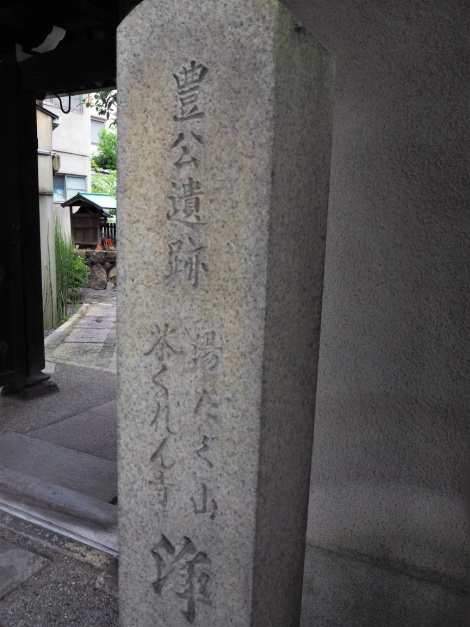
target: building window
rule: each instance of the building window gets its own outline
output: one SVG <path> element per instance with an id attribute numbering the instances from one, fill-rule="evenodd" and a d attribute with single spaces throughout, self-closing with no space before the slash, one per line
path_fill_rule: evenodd
<path id="1" fill-rule="evenodd" d="M 83 101 L 85 96 L 81 94 L 77 95 L 71 95 L 70 110 L 71 111 L 82 113 L 84 104 Z M 60 109 L 60 105 L 59 98 L 55 97 L 44 99 L 44 103 L 51 106 L 56 107 Z M 69 107 L 69 98 L 68 94 L 64 94 L 66 95 L 61 95 L 62 106 L 65 111 L 67 111 Z"/>
<path id="2" fill-rule="evenodd" d="M 53 180 L 53 198 L 55 202 L 63 202 L 75 196 L 80 192 L 86 192 L 86 177 L 69 175 L 54 175 Z"/>
<path id="3" fill-rule="evenodd" d="M 98 144 L 99 142 L 99 133 L 100 129 L 104 126 L 105 122 L 103 120 L 93 119 L 92 117 L 91 122 L 91 143 L 94 144 Z"/>

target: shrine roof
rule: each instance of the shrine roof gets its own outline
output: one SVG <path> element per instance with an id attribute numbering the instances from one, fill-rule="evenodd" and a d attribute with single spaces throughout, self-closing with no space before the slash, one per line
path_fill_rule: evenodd
<path id="1" fill-rule="evenodd" d="M 109 195 L 108 194 L 80 192 L 70 199 L 62 203 L 61 206 L 65 207 L 81 205 L 90 205 L 102 210 L 111 209 L 115 210 L 117 206 L 116 199 Z"/>

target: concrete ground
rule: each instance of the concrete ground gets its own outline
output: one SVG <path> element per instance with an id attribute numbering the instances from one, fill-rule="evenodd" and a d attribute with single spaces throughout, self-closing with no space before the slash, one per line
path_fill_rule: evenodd
<path id="1" fill-rule="evenodd" d="M 307 546 L 305 563 L 301 627 L 467 627 L 470 623 L 466 617 L 468 604 L 467 591 L 458 582 L 438 580 L 421 573 L 417 576 L 396 565 L 386 564 L 352 554 L 344 554 L 314 546 Z"/>
<path id="2" fill-rule="evenodd" d="M 116 298 L 106 294 L 105 298 L 96 298 L 86 304 L 64 325 L 46 338 L 46 369 L 59 387 L 58 392 L 30 400 L 0 395 L 0 461 L 10 474 L 21 477 L 33 478 L 35 486 L 59 486 L 67 497 L 76 497 L 78 503 L 93 504 L 108 511 L 116 507 L 108 503 L 116 498 L 116 345 L 115 330 Z M 116 561 L 113 555 L 86 545 L 72 537 L 63 536 L 53 529 L 46 529 L 20 505 L 10 503 L 5 492 L 5 474 L 1 475 L 0 494 L 0 627 L 41 627 L 77 625 L 117 626 L 118 622 L 116 575 L 112 573 Z M 12 511 L 27 520 L 13 516 Z"/>
<path id="3" fill-rule="evenodd" d="M 111 518 L 109 537 L 115 538 L 116 506 L 112 504 L 116 493 L 116 388 L 115 299 L 106 295 L 85 304 L 69 322 L 46 339 L 47 366 L 60 391 L 30 401 L 0 395 L 0 463 L 8 468 L 0 468 L 0 627 L 100 626 L 113 627 L 118 626 L 117 565 L 112 548 L 105 551 L 77 540 L 82 532 L 86 536 L 91 529 L 80 530 L 65 519 L 54 519 L 55 509 L 72 499 L 85 519 L 92 510 Z M 459 627 L 464 619 L 467 603 L 465 590 L 455 582 L 435 581 L 363 559 L 308 545 L 306 555 L 301 627 Z M 32 506 L 41 505 L 44 516 L 12 499 L 12 485 L 31 490 Z M 51 494 L 61 497 L 49 509 L 44 501 Z M 106 539 L 98 538 L 96 545 L 106 544 Z M 43 523 L 50 514 L 51 524 Z"/>

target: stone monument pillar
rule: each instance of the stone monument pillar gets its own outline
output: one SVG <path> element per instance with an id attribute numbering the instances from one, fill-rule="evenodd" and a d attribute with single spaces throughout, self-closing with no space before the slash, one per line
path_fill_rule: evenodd
<path id="1" fill-rule="evenodd" d="M 274 0 L 187 2 L 180 0 L 145 0 L 122 22 L 118 32 L 119 153 L 118 240 L 120 256 L 119 335 L 120 600 L 122 626 L 282 627 L 299 624 L 320 322 L 330 156 L 332 63 L 329 54 Z"/>

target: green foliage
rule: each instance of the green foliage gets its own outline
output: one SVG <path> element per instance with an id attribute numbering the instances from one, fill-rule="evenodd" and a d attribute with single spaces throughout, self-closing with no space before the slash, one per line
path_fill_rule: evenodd
<path id="1" fill-rule="evenodd" d="M 92 168 L 111 170 L 116 170 L 117 164 L 116 150 L 117 146 L 117 135 L 103 126 L 99 131 L 99 142 L 97 146 L 97 150 L 92 159 Z"/>
<path id="2" fill-rule="evenodd" d="M 96 171 L 92 172 L 91 185 L 91 191 L 94 193 L 104 193 L 116 198 L 117 170 L 112 170 L 107 172 L 98 172 Z M 105 210 L 112 214 L 116 212 L 111 209 Z"/>
<path id="3" fill-rule="evenodd" d="M 94 171 L 92 174 L 92 193 L 105 193 L 116 198 L 116 188 L 117 174 L 116 170 L 117 162 L 116 154 L 117 140 L 117 135 L 104 126 L 99 130 L 99 142 L 97 146 L 97 151 L 91 161 L 91 166 Z M 91 97 L 85 101 L 87 107 L 94 107 L 100 115 L 111 121 L 111 127 L 116 125 L 117 100 L 117 91 L 108 92 L 104 91 L 91 94 Z M 99 171 L 106 170 L 106 172 Z"/>
<path id="4" fill-rule="evenodd" d="M 47 256 L 48 260 L 45 265 L 43 276 L 43 320 L 45 329 L 55 327 L 56 312 L 53 294 L 53 280 L 51 264 L 50 237 L 47 237 Z"/>
<path id="5" fill-rule="evenodd" d="M 107 120 L 111 120 L 110 126 L 115 126 L 117 121 L 117 91 L 102 91 L 91 94 L 91 99 L 84 100 L 87 108 L 94 107 L 100 116 L 106 117 Z"/>
<path id="6" fill-rule="evenodd" d="M 56 271 L 57 301 L 56 302 L 57 313 L 56 318 L 59 325 L 63 323 L 67 318 L 67 304 L 77 302 L 80 295 L 80 289 L 87 283 L 88 271 L 87 267 L 81 258 L 65 239 L 59 220 L 55 220 L 55 237 Z"/>

